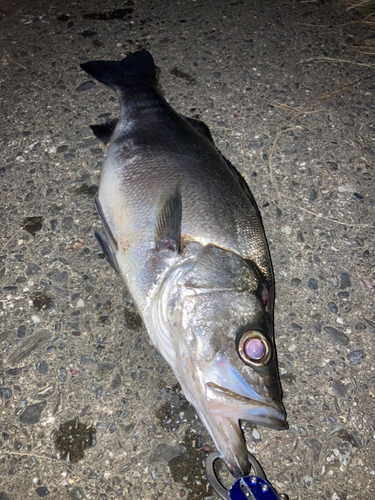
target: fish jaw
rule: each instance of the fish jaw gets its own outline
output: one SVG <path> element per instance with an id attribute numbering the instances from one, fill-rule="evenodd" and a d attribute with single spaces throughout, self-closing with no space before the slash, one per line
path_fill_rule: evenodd
<path id="1" fill-rule="evenodd" d="M 279 430 L 283 430 L 287 429 L 286 416 L 284 408 L 280 405 L 275 404 L 271 405 L 266 402 L 260 402 L 250 398 L 246 398 L 214 384 L 210 383 L 206 386 L 207 407 L 212 414 L 234 419 L 239 420 L 244 420 L 252 423 Z"/>
<path id="2" fill-rule="evenodd" d="M 188 378 L 185 370 L 184 375 L 174 370 L 188 400 L 192 403 L 211 436 L 228 469 L 234 477 L 238 478 L 249 474 L 251 466 L 243 433 L 240 426 L 240 420 L 248 421 L 256 425 L 260 425 L 278 430 L 284 430 L 288 428 L 285 409 L 280 401 L 273 398 L 266 398 L 258 394 L 237 372 L 231 365 L 224 355 L 218 355 L 216 361 L 206 371 L 191 367 L 196 375 Z M 184 362 L 183 367 L 187 368 L 188 364 Z"/>
<path id="3" fill-rule="evenodd" d="M 187 399 L 192 403 L 214 442 L 216 447 L 228 469 L 235 478 L 239 478 L 249 474 L 251 467 L 249 456 L 244 436 L 240 426 L 240 419 L 247 420 L 257 424 L 274 428 L 279 430 L 286 429 L 285 412 L 283 408 L 277 409 L 266 406 L 262 406 L 257 402 L 244 398 L 212 384 L 206 385 L 205 404 L 202 404 L 202 399 L 197 392 L 192 396 L 183 379 L 178 377 Z"/>
<path id="4" fill-rule="evenodd" d="M 275 386 L 269 387 L 264 386 L 257 390 L 239 374 L 225 354 L 220 353 L 216 357 L 210 368 L 206 373 L 205 380 L 205 392 L 209 411 L 214 414 L 219 415 L 238 420 L 245 420 L 254 424 L 268 427 L 280 430 L 287 428 L 286 417 L 286 413 L 281 401 L 281 392 L 277 375 L 277 369 L 276 364 L 271 362 L 267 374 L 270 379 L 275 381 Z"/>

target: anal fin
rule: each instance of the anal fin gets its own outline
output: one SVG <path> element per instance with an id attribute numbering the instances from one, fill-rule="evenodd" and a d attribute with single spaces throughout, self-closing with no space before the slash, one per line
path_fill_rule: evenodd
<path id="1" fill-rule="evenodd" d="M 111 248 L 105 235 L 97 230 L 95 228 L 94 232 L 94 235 L 106 258 L 106 259 L 112 267 L 118 274 L 119 272 L 119 267 L 118 269 L 117 263 L 113 254 Z"/>
<path id="2" fill-rule="evenodd" d="M 95 207 L 100 219 L 103 228 L 104 234 L 98 231 L 99 230 L 94 230 L 94 235 L 102 250 L 107 260 L 115 271 L 119 273 L 119 270 L 115 256 L 118 250 L 118 245 L 108 224 L 105 218 L 103 210 L 98 197 L 95 197 L 94 203 Z"/>
<path id="3" fill-rule="evenodd" d="M 92 130 L 95 136 L 105 144 L 108 144 L 115 129 L 119 120 L 118 118 L 107 121 L 105 124 L 95 125 L 89 125 Z"/>

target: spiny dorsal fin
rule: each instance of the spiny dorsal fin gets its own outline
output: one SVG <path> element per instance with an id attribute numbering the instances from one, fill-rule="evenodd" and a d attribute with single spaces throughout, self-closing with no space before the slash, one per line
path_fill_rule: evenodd
<path id="1" fill-rule="evenodd" d="M 232 164 L 232 163 L 223 156 L 223 157 L 232 173 L 243 190 L 251 202 L 254 207 L 258 217 L 261 222 L 261 215 L 258 207 L 254 197 L 250 190 L 250 189 L 246 182 L 244 178 L 236 168 Z"/>
<path id="2" fill-rule="evenodd" d="M 189 124 L 193 126 L 196 130 L 211 141 L 214 142 L 210 131 L 209 128 L 203 121 L 187 117 L 184 116 L 185 120 L 187 120 Z"/>
<path id="3" fill-rule="evenodd" d="M 182 213 L 182 204 L 180 184 L 176 184 L 174 190 L 168 193 L 163 193 L 159 199 L 155 233 L 155 247 L 157 251 L 162 250 L 167 250 L 178 253 L 180 248 Z"/>
<path id="4" fill-rule="evenodd" d="M 108 120 L 105 124 L 95 125 L 89 125 L 92 130 L 95 136 L 105 144 L 108 144 L 119 120 L 117 117 L 116 119 Z"/>

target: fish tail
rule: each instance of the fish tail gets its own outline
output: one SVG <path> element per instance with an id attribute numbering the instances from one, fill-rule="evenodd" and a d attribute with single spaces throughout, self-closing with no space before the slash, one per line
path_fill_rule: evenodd
<path id="1" fill-rule="evenodd" d="M 94 78 L 104 84 L 111 88 L 116 89 L 125 85 L 129 82 L 136 80 L 150 80 L 156 84 L 155 64 L 151 55 L 147 50 L 142 50 L 137 52 L 130 54 L 121 61 L 92 61 L 81 64 L 81 68 Z"/>

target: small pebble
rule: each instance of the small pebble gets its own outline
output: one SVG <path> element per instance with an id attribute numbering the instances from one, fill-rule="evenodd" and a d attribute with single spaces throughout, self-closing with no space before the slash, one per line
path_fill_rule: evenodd
<path id="1" fill-rule="evenodd" d="M 292 328 L 298 331 L 301 331 L 302 329 L 302 328 L 299 324 L 293 323 L 291 323 Z"/>
<path id="2" fill-rule="evenodd" d="M 18 328 L 17 333 L 17 340 L 20 340 L 25 336 L 26 332 L 26 326 L 24 325 L 22 325 Z"/>
<path id="3" fill-rule="evenodd" d="M 49 368 L 49 367 L 46 361 L 44 360 L 42 360 L 37 362 L 36 367 L 37 372 L 38 372 L 41 374 L 45 374 L 48 372 Z"/>
<path id="4" fill-rule="evenodd" d="M 81 358 L 80 363 L 83 365 L 87 365 L 91 363 L 91 360 L 89 356 L 87 355 L 82 355 Z"/>
<path id="5" fill-rule="evenodd" d="M 328 327 L 324 327 L 324 330 L 329 334 L 331 338 L 341 345 L 348 345 L 349 341 L 349 337 L 347 335 L 340 331 L 332 327 L 326 326 Z"/>
<path id="6" fill-rule="evenodd" d="M 361 323 L 357 323 L 355 327 L 356 331 L 361 331 L 366 329 L 366 326 L 365 325 Z"/>
<path id="7" fill-rule="evenodd" d="M 85 306 L 85 305 L 84 301 L 80 298 L 79 298 L 76 304 L 76 308 L 84 308 Z"/>
<path id="8" fill-rule="evenodd" d="M 59 373 L 58 376 L 59 380 L 63 383 L 65 383 L 67 379 L 68 374 L 65 368 L 61 368 Z"/>
<path id="9" fill-rule="evenodd" d="M 1 399 L 5 399 L 7 400 L 11 398 L 12 394 L 12 389 L 10 388 L 0 388 L 0 401 Z"/>
<path id="10" fill-rule="evenodd" d="M 13 369 L 9 369 L 6 371 L 6 375 L 12 376 L 16 376 L 20 374 L 22 372 L 22 368 L 11 368 Z"/>
<path id="11" fill-rule="evenodd" d="M 329 308 L 332 313 L 336 313 L 338 312 L 338 308 L 336 304 L 333 302 L 329 302 L 328 304 Z"/>
<path id="12" fill-rule="evenodd" d="M 287 235 L 290 235 L 292 231 L 292 228 L 289 226 L 285 226 L 281 228 L 281 232 Z"/>
<path id="13" fill-rule="evenodd" d="M 35 490 L 38 496 L 40 497 L 44 497 L 50 494 L 49 490 L 46 487 L 42 486 L 44 487 L 39 487 Z"/>
<path id="14" fill-rule="evenodd" d="M 351 352 L 347 357 L 350 362 L 352 365 L 356 365 L 361 364 L 364 360 L 366 356 L 363 350 L 358 350 Z"/>
<path id="15" fill-rule="evenodd" d="M 373 289 L 374 286 L 371 280 L 367 279 L 362 279 L 363 284 L 369 289 Z"/>
<path id="16" fill-rule="evenodd" d="M 318 285 L 317 281 L 314 278 L 310 278 L 308 281 L 308 287 L 313 290 L 314 290 L 318 289 Z"/>
<path id="17" fill-rule="evenodd" d="M 338 280 L 336 276 L 330 276 L 326 278 L 326 282 L 327 281 L 333 285 L 331 286 L 337 287 L 338 285 Z"/>
<path id="18" fill-rule="evenodd" d="M 291 281 L 292 285 L 297 287 L 301 284 L 301 280 L 298 278 L 293 278 Z"/>
<path id="19" fill-rule="evenodd" d="M 351 286 L 351 282 L 349 273 L 343 272 L 345 273 L 341 273 L 341 278 L 340 289 L 342 289 L 347 288 Z"/>
<path id="20" fill-rule="evenodd" d="M 82 83 L 74 90 L 77 92 L 81 92 L 86 91 L 90 89 L 94 86 L 95 86 L 95 82 L 91 81 L 86 81 Z"/>
<path id="21" fill-rule="evenodd" d="M 75 487 L 72 491 L 70 497 L 75 500 L 80 500 L 84 498 L 85 496 L 83 492 L 79 487 Z"/>
<path id="22" fill-rule="evenodd" d="M 261 441 L 261 436 L 258 430 L 257 429 L 253 429 L 252 434 L 253 441 L 257 442 Z"/>
<path id="23" fill-rule="evenodd" d="M 41 418 L 42 413 L 47 404 L 47 401 L 43 401 L 26 407 L 25 411 L 21 414 L 19 419 L 21 423 L 26 424 L 35 424 L 39 422 Z"/>

